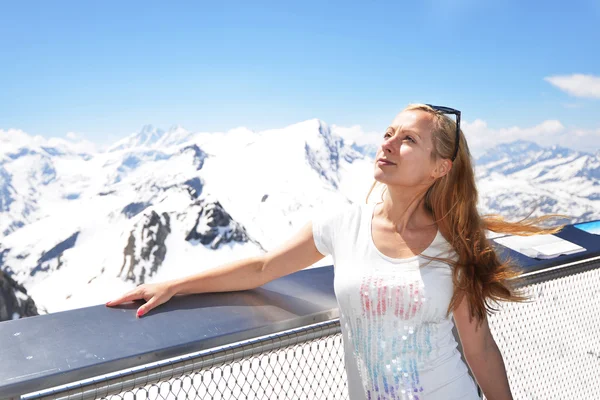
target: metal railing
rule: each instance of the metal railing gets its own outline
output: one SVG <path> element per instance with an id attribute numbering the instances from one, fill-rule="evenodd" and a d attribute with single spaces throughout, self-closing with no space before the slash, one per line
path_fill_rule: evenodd
<path id="1" fill-rule="evenodd" d="M 182 357 L 135 370 L 125 371 L 88 382 L 79 383 L 24 396 L 24 399 L 176 399 L 212 399 L 216 400 L 235 399 L 347 399 L 346 378 L 343 360 L 343 348 L 339 320 L 335 320 L 235 344 L 221 348 Z"/>
<path id="2" fill-rule="evenodd" d="M 257 296 L 230 301 L 233 294 L 224 294 L 228 301 L 212 302 L 203 297 L 200 303 L 218 307 L 226 303 L 233 308 L 233 316 L 249 304 L 255 309 L 274 303 L 290 314 L 272 318 L 272 311 L 257 314 L 270 320 L 268 325 L 254 314 L 243 324 L 213 334 L 217 341 L 204 337 L 186 348 L 199 351 L 175 351 L 181 355 L 169 358 L 157 355 L 153 363 L 135 362 L 151 351 L 147 348 L 123 356 L 133 368 L 114 368 L 125 363 L 114 356 L 104 370 L 117 372 L 86 374 L 94 377 L 80 380 L 52 375 L 42 382 L 38 379 L 12 387 L 12 399 L 16 390 L 21 390 L 22 399 L 336 399 L 348 399 L 342 339 L 332 285 L 333 277 L 331 266 L 321 269 L 307 270 L 276 281 Z M 490 327 L 503 356 L 514 399 L 600 399 L 600 256 L 591 253 L 563 259 L 575 261 L 561 263 L 554 260 L 545 267 L 539 262 L 517 282 L 533 300 L 528 303 L 501 303 L 499 312 L 490 317 Z M 184 317 L 175 322 L 170 312 L 161 315 L 172 323 L 183 324 Z M 257 326 L 270 326 L 267 330 L 254 329 L 248 321 L 252 321 Z M 42 390 L 23 392 L 23 388 L 35 389 L 37 385 Z M 158 343 L 156 348 L 166 350 L 166 345 Z M 181 308 L 181 304 L 171 304 L 172 309 Z M 0 379 L 0 398 L 3 387 Z M 305 303 L 316 298 L 315 303 Z"/>

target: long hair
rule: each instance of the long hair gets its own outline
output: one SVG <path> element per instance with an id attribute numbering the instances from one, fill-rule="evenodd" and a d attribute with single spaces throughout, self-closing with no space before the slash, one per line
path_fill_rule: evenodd
<path id="1" fill-rule="evenodd" d="M 450 171 L 442 177 L 437 179 L 427 190 L 422 199 L 425 209 L 430 212 L 438 226 L 440 232 L 456 252 L 458 259 L 424 257 L 448 263 L 452 268 L 452 278 L 454 289 L 447 311 L 448 316 L 460 303 L 465 295 L 468 300 L 470 319 L 475 316 L 481 323 L 488 314 L 499 310 L 492 306 L 492 302 L 505 301 L 524 302 L 530 299 L 515 287 L 513 280 L 523 273 L 522 268 L 508 256 L 502 262 L 486 237 L 485 231 L 525 236 L 540 234 L 553 234 L 559 232 L 565 225 L 549 228 L 538 225 L 552 218 L 570 218 L 566 215 L 554 214 L 512 222 L 506 221 L 502 216 L 495 214 L 480 215 L 477 209 L 478 196 L 472 159 L 464 134 L 461 129 L 459 140 L 459 151 Z M 421 110 L 432 114 L 434 118 L 432 137 L 433 144 L 432 161 L 442 158 L 450 159 L 455 148 L 456 122 L 449 117 L 424 104 L 410 104 L 405 110 Z M 378 182 L 374 181 L 366 199 L 367 204 L 370 195 Z"/>

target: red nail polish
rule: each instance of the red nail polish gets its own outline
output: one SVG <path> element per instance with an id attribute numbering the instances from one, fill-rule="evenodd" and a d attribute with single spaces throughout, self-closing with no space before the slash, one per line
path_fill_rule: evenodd
<path id="1" fill-rule="evenodd" d="M 137 316 L 140 317 L 143 315 L 143 311 L 139 310 L 138 309 Z"/>

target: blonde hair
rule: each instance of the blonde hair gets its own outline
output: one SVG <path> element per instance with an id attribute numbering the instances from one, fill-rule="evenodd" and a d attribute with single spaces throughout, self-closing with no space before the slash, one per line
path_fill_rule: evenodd
<path id="1" fill-rule="evenodd" d="M 538 226 L 542 222 L 554 218 L 571 218 L 565 215 L 554 214 L 528 219 L 532 212 L 525 219 L 515 222 L 509 222 L 497 214 L 480 215 L 477 209 L 478 193 L 472 159 L 464 134 L 461 129 L 459 140 L 459 150 L 450 170 L 447 174 L 437 180 L 427 189 L 423 198 L 425 208 L 433 217 L 441 233 L 457 253 L 459 259 L 434 258 L 422 255 L 428 259 L 446 262 L 452 267 L 452 276 L 454 291 L 447 312 L 447 316 L 459 305 L 465 295 L 468 300 L 470 317 L 476 317 L 481 323 L 488 314 L 499 310 L 491 306 L 491 302 L 506 301 L 523 302 L 529 299 L 518 291 L 512 282 L 523 273 L 522 268 L 512 259 L 508 257 L 501 261 L 486 237 L 485 231 L 525 236 L 540 234 L 553 234 L 559 232 L 565 225 L 549 228 Z M 433 129 L 432 134 L 433 148 L 431 156 L 433 161 L 442 158 L 451 159 L 455 149 L 456 127 L 455 121 L 438 111 L 424 104 L 410 104 L 402 111 L 413 110 L 425 111 L 433 116 Z M 366 203 L 378 182 L 375 181 L 366 197 Z"/>

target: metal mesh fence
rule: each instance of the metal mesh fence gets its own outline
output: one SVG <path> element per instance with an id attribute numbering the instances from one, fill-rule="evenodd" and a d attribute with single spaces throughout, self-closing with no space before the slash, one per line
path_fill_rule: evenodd
<path id="1" fill-rule="evenodd" d="M 342 339 L 339 322 L 335 320 L 231 345 L 132 370 L 25 396 L 28 399 L 50 398 L 55 399 L 215 399 L 348 399 Z M 503 356 L 514 399 L 600 399 L 600 386 L 597 381 L 600 374 L 600 270 L 596 261 L 596 266 L 590 263 L 525 279 L 520 283 L 532 301 L 528 303 L 501 303 L 499 312 L 490 317 L 490 328 Z"/>
<path id="2" fill-rule="evenodd" d="M 24 397 L 30 399 L 108 399 L 112 400 L 165 399 L 209 399 L 214 400 L 247 399 L 348 399 L 347 384 L 343 358 L 343 346 L 339 320 L 336 320 L 236 344 L 164 363 L 160 366 L 149 366 L 141 370 L 123 372 L 118 375 L 68 387 L 58 388 L 50 392 L 42 392 Z"/>
<path id="3" fill-rule="evenodd" d="M 557 278 L 522 287 L 533 302 L 527 303 L 501 303 L 499 312 L 490 317 L 490 328 L 503 357 L 514 399 L 542 400 L 555 399 L 600 399 L 600 270 L 596 264 L 596 268 L 572 275 Z"/>

